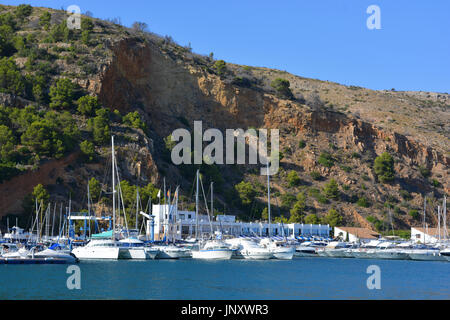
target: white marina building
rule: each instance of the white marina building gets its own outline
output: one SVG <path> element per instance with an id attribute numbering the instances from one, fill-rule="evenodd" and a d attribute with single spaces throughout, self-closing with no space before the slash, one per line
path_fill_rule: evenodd
<path id="1" fill-rule="evenodd" d="M 269 224 L 266 222 L 254 221 L 256 222 L 247 222 L 237 221 L 235 216 L 231 215 L 218 215 L 210 220 L 207 215 L 199 215 L 197 220 L 195 211 L 185 211 L 177 210 L 176 205 L 161 205 L 157 204 L 152 206 L 152 214 L 154 221 L 154 240 L 163 240 L 165 236 L 169 240 L 181 240 L 196 236 L 196 229 L 198 224 L 198 237 L 208 237 L 211 233 L 211 226 L 214 233 L 220 232 L 225 236 L 231 236 L 235 237 L 242 236 L 249 236 L 264 237 L 269 235 Z M 292 223 L 288 224 L 276 223 L 270 223 L 271 236 L 302 237 L 306 237 L 329 238 L 331 229 L 329 225 Z M 150 234 L 150 226 L 148 223 L 147 234 Z"/>

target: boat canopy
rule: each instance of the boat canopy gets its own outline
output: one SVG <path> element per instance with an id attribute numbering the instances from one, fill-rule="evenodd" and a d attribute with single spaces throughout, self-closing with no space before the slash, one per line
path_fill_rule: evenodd
<path id="1" fill-rule="evenodd" d="M 95 239 L 110 238 L 113 236 L 113 230 L 108 230 L 110 231 L 105 231 L 101 233 L 96 234 L 92 234 L 91 238 Z"/>

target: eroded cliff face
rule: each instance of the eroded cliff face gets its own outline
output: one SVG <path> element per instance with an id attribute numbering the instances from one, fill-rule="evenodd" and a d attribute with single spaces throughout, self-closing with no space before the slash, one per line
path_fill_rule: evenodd
<path id="1" fill-rule="evenodd" d="M 212 127 L 221 129 L 233 128 L 263 127 L 280 129 L 281 147 L 285 142 L 287 135 L 311 135 L 320 137 L 323 144 L 328 140 L 341 148 L 363 152 L 369 151 L 379 155 L 386 150 L 394 153 L 404 161 L 398 165 L 401 175 L 403 166 L 412 166 L 424 165 L 438 176 L 442 176 L 440 180 L 448 190 L 447 172 L 450 158 L 429 147 L 395 132 L 389 132 L 361 119 L 339 113 L 312 109 L 293 101 L 279 99 L 272 95 L 259 90 L 239 87 L 222 80 L 217 76 L 209 73 L 189 61 L 176 60 L 161 52 L 159 47 L 151 43 L 145 43 L 132 39 L 125 39 L 113 47 L 114 58 L 102 77 L 99 95 L 105 105 L 123 112 L 139 109 L 152 130 L 163 139 L 175 129 L 184 126 L 179 119 L 184 117 L 192 127 L 193 120 L 203 120 L 203 128 Z"/>

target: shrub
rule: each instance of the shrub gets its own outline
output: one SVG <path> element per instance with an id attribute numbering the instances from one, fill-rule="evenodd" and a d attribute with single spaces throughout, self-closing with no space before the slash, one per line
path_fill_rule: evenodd
<path id="1" fill-rule="evenodd" d="M 335 179 L 331 179 L 329 183 L 325 185 L 323 190 L 325 195 L 327 198 L 336 200 L 339 199 L 340 192 L 338 186 L 337 181 L 336 183 Z"/>
<path id="2" fill-rule="evenodd" d="M 289 187 L 299 186 L 297 185 L 299 185 L 301 181 L 297 173 L 297 172 L 292 170 L 292 171 L 289 172 L 287 176 L 287 179 Z"/>
<path id="3" fill-rule="evenodd" d="M 413 219 L 417 220 L 419 218 L 419 214 L 418 210 L 414 209 L 410 210 L 408 213 Z"/>
<path id="4" fill-rule="evenodd" d="M 300 149 L 302 149 L 306 147 L 306 143 L 303 139 L 299 141 L 299 145 L 298 145 Z"/>
<path id="5" fill-rule="evenodd" d="M 376 158 L 374 162 L 374 170 L 377 175 L 379 180 L 383 183 L 387 183 L 393 181 L 395 176 L 394 167 L 394 161 L 392 157 L 389 153 L 385 152 L 384 153 Z"/>
<path id="6" fill-rule="evenodd" d="M 94 144 L 91 142 L 86 140 L 80 143 L 80 149 L 84 156 L 86 160 L 90 162 L 94 160 L 96 154 Z"/>
<path id="7" fill-rule="evenodd" d="M 366 208 L 370 207 L 370 203 L 367 198 L 366 198 L 363 196 L 359 198 L 356 203 L 357 203 L 358 206 Z"/>
<path id="8" fill-rule="evenodd" d="M 343 220 L 342 216 L 340 215 L 336 209 L 332 208 L 333 209 L 330 209 L 328 213 L 322 220 L 323 223 L 325 224 L 329 224 L 331 228 L 341 224 Z"/>
<path id="9" fill-rule="evenodd" d="M 50 26 L 51 19 L 51 15 L 50 12 L 46 11 L 40 16 L 39 21 L 39 25 L 43 27 L 45 30 L 49 30 Z"/>
<path id="10" fill-rule="evenodd" d="M 76 104 L 79 105 L 77 109 L 80 114 L 88 116 L 94 115 L 96 110 L 99 106 L 99 103 L 97 97 L 87 95 L 82 97 L 81 97 L 77 100 Z"/>
<path id="11" fill-rule="evenodd" d="M 75 92 L 75 85 L 70 79 L 66 78 L 62 78 L 57 81 L 55 86 L 54 84 L 50 89 L 50 107 L 53 108 L 66 109 L 71 107 L 73 103 L 73 100 Z"/>
<path id="12" fill-rule="evenodd" d="M 319 155 L 318 163 L 322 165 L 323 166 L 331 168 L 334 164 L 334 160 L 332 156 L 327 152 L 322 152 L 320 156 Z"/>
<path id="13" fill-rule="evenodd" d="M 137 129 L 141 129 L 145 131 L 146 129 L 146 125 L 142 120 L 138 111 L 134 111 L 129 113 L 123 117 L 123 123 Z"/>
<path id="14" fill-rule="evenodd" d="M 218 60 L 214 63 L 213 67 L 216 71 L 219 76 L 223 75 L 226 71 L 226 64 L 224 60 Z"/>
<path id="15" fill-rule="evenodd" d="M 241 201 L 242 206 L 246 207 L 250 206 L 254 199 L 256 195 L 256 192 L 253 186 L 250 182 L 246 182 L 242 181 L 234 187 L 237 192 L 239 197 Z"/>
<path id="16" fill-rule="evenodd" d="M 290 99 L 294 97 L 290 89 L 290 83 L 287 79 L 277 78 L 271 82 L 271 87 L 275 89 L 277 93 L 278 96 L 282 98 L 286 98 Z"/>
<path id="17" fill-rule="evenodd" d="M 11 93 L 16 95 L 20 95 L 24 93 L 25 87 L 25 82 L 13 59 L 4 57 L 0 61 L 0 92 L 4 92 Z"/>
<path id="18" fill-rule="evenodd" d="M 305 218 L 305 220 L 304 218 L 306 224 L 318 224 L 320 223 L 320 219 L 318 218 L 316 214 L 308 214 Z"/>
<path id="19" fill-rule="evenodd" d="M 14 11 L 14 12 L 16 16 L 19 20 L 22 20 L 27 17 L 30 16 L 33 10 L 32 6 L 25 4 L 20 4 L 19 7 L 18 5 Z"/>
<path id="20" fill-rule="evenodd" d="M 89 126 L 92 132 L 95 143 L 99 145 L 105 144 L 109 141 L 110 137 L 109 114 L 109 110 L 104 108 L 96 110 L 96 117 L 89 120 Z"/>
<path id="21" fill-rule="evenodd" d="M 317 180 L 316 181 L 321 179 L 321 175 L 320 172 L 316 171 L 312 171 L 311 173 L 310 171 L 310 175 L 313 180 Z"/>

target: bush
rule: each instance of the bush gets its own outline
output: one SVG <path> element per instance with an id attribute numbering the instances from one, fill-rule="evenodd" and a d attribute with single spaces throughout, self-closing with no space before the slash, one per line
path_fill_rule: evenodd
<path id="1" fill-rule="evenodd" d="M 334 159 L 332 156 L 332 155 L 327 152 L 322 152 L 320 156 L 319 155 L 318 163 L 322 165 L 323 166 L 331 168 L 334 164 Z"/>
<path id="2" fill-rule="evenodd" d="M 358 206 L 366 208 L 370 207 L 370 202 L 363 196 L 359 198 L 356 203 L 357 203 Z"/>
<path id="3" fill-rule="evenodd" d="M 340 193 L 337 182 L 336 183 L 335 179 L 331 179 L 329 183 L 325 185 L 324 190 L 323 188 L 324 193 L 327 198 L 336 200 L 339 199 Z"/>
<path id="4" fill-rule="evenodd" d="M 123 117 L 123 123 L 137 129 L 141 129 L 145 131 L 146 129 L 146 125 L 142 120 L 138 111 L 134 111 L 129 113 Z"/>
<path id="5" fill-rule="evenodd" d="M 320 223 L 320 219 L 318 218 L 316 214 L 308 214 L 305 218 L 305 220 L 304 218 L 306 224 L 318 224 Z"/>
<path id="6" fill-rule="evenodd" d="M 256 195 L 256 192 L 253 186 L 250 182 L 246 182 L 242 181 L 234 187 L 237 192 L 239 197 L 241 201 L 242 206 L 246 207 L 250 206 L 254 199 Z"/>
<path id="7" fill-rule="evenodd" d="M 441 186 L 440 182 L 436 179 L 432 179 L 431 184 L 434 186 L 432 187 L 439 188 Z"/>
<path id="8" fill-rule="evenodd" d="M 226 64 L 224 60 L 218 60 L 214 63 L 213 67 L 216 71 L 219 76 L 224 75 L 226 71 Z"/>
<path id="9" fill-rule="evenodd" d="M 287 79 L 277 78 L 271 82 L 271 87 L 275 89 L 276 91 L 278 96 L 282 98 L 292 99 L 293 95 L 290 89 L 290 83 Z"/>
<path id="10" fill-rule="evenodd" d="M 300 149 L 302 149 L 306 147 L 306 143 L 303 139 L 299 141 L 299 145 L 298 145 Z"/>
<path id="11" fill-rule="evenodd" d="M 92 132 L 95 143 L 99 145 L 105 144 L 109 141 L 110 137 L 109 114 L 109 110 L 105 108 L 101 108 L 96 111 L 96 117 L 89 120 L 88 125 Z"/>
<path id="12" fill-rule="evenodd" d="M 310 175 L 312 179 L 317 181 L 321 179 L 321 175 L 320 172 L 316 171 L 312 171 L 310 174 Z"/>
<path id="13" fill-rule="evenodd" d="M 39 25 L 43 27 L 45 30 L 49 30 L 50 26 L 51 19 L 51 15 L 50 12 L 46 11 L 40 16 L 39 21 Z"/>
<path id="14" fill-rule="evenodd" d="M 325 224 L 329 224 L 331 228 L 341 224 L 343 220 L 342 216 L 340 215 L 336 209 L 332 208 L 333 209 L 330 209 L 328 213 L 322 220 L 323 223 Z"/>
<path id="15" fill-rule="evenodd" d="M 89 141 L 84 141 L 80 143 L 80 149 L 84 156 L 86 160 L 90 162 L 94 160 L 96 154 L 95 152 L 95 148 L 93 143 Z"/>
<path id="16" fill-rule="evenodd" d="M 11 93 L 15 95 L 20 95 L 24 94 L 25 86 L 25 82 L 13 59 L 4 57 L 0 61 L 0 92 L 4 92 Z"/>
<path id="17" fill-rule="evenodd" d="M 414 209 L 410 210 L 408 213 L 413 219 L 417 220 L 419 218 L 419 214 L 418 210 Z"/>
<path id="18" fill-rule="evenodd" d="M 387 183 L 393 181 L 395 176 L 394 167 L 394 161 L 392 157 L 389 153 L 385 152 L 384 153 L 376 158 L 374 162 L 374 170 L 377 175 L 379 180 L 383 183 Z"/>
<path id="19" fill-rule="evenodd" d="M 32 6 L 25 4 L 20 4 L 19 7 L 18 5 L 14 11 L 14 13 L 19 20 L 22 20 L 27 17 L 30 16 L 33 10 Z"/>
<path id="20" fill-rule="evenodd" d="M 54 84 L 50 89 L 50 101 L 51 99 L 50 106 L 51 108 L 66 109 L 72 107 L 74 95 L 75 95 L 75 85 L 70 79 L 66 78 L 62 78 L 57 81 L 55 86 Z"/>
<path id="21" fill-rule="evenodd" d="M 92 116 L 95 112 L 98 107 L 99 107 L 99 103 L 97 97 L 87 95 L 82 97 L 81 97 L 77 100 L 76 104 L 79 105 L 77 109 L 80 114 L 88 116 Z"/>
<path id="22" fill-rule="evenodd" d="M 292 171 L 289 172 L 287 176 L 287 179 L 289 187 L 299 186 L 297 185 L 299 185 L 301 181 L 297 173 L 298 172 Z"/>

